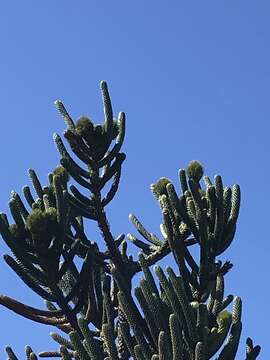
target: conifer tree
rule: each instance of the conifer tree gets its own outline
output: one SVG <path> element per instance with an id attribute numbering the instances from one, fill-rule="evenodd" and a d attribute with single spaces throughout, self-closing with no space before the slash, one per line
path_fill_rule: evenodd
<path id="1" fill-rule="evenodd" d="M 105 120 L 103 124 L 94 124 L 90 118 L 83 116 L 74 122 L 61 101 L 54 102 L 68 127 L 63 134 L 69 146 L 69 151 L 59 134 L 54 135 L 54 140 L 60 155 L 60 164 L 48 176 L 48 184 L 42 185 L 35 171 L 30 169 L 29 174 L 33 190 L 28 186 L 23 187 L 23 196 L 13 191 L 8 205 L 14 222 L 10 224 L 5 213 L 0 213 L 0 233 L 13 255 L 5 254 L 3 258 L 27 286 L 44 300 L 47 309 L 38 309 L 5 295 L 0 295 L 0 304 L 30 320 L 55 327 L 55 332 L 49 333 L 56 343 L 55 351 L 44 351 L 38 354 L 40 358 L 53 358 L 85 360 L 115 360 L 119 359 L 154 360 L 232 360 L 236 358 L 242 327 L 241 317 L 242 307 L 241 298 L 225 292 L 224 280 L 232 265 L 229 261 L 222 262 L 223 254 L 231 244 L 235 234 L 240 205 L 240 185 L 225 186 L 219 174 L 213 180 L 204 175 L 204 169 L 198 161 L 191 161 L 187 168 L 179 170 L 179 187 L 164 177 L 151 185 L 151 190 L 160 207 L 162 218 L 159 236 L 148 230 L 134 214 L 129 216 L 138 234 L 113 236 L 106 209 L 118 191 L 125 154 L 121 150 L 125 134 L 125 114 L 120 112 L 118 118 L 114 117 L 106 82 L 102 81 L 101 86 Z M 107 250 L 101 251 L 99 242 L 89 240 L 85 226 L 86 222 L 95 222 L 99 228 Z M 260 352 L 260 346 L 255 346 L 249 337 L 246 341 L 246 356 L 241 348 L 242 359 L 255 360 Z M 163 269 L 159 265 L 160 260 L 168 256 L 173 256 L 174 266 Z M 134 244 L 139 250 L 136 260 L 128 254 L 127 240 Z M 34 360 L 38 358 L 30 346 L 26 346 L 25 351 L 27 360 Z M 10 346 L 6 350 L 9 360 L 18 359 Z M 191 251 L 191 247 L 199 247 L 199 257 L 195 258 Z M 131 281 L 138 272 L 142 275 L 138 284 Z"/>

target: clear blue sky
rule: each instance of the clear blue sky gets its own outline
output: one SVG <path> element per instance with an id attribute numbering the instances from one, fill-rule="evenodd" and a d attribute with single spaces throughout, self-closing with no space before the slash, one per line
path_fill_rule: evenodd
<path id="1" fill-rule="evenodd" d="M 22 186 L 28 184 L 27 168 L 34 167 L 45 185 L 47 173 L 55 167 L 59 157 L 52 140 L 53 132 L 62 133 L 65 126 L 54 107 L 53 100 L 62 99 L 75 119 L 84 113 L 99 123 L 103 116 L 99 87 L 99 80 L 106 79 L 109 85 L 115 112 L 125 111 L 127 115 L 127 133 L 125 147 L 127 159 L 124 165 L 120 192 L 109 212 L 113 233 L 134 232 L 128 220 L 128 213 L 135 213 L 153 231 L 158 232 L 161 219 L 158 206 L 149 190 L 149 185 L 163 175 L 177 182 L 177 171 L 194 158 L 202 161 L 208 175 L 222 174 L 225 185 L 240 183 L 242 191 L 242 206 L 235 242 L 221 259 L 229 259 L 236 265 L 226 278 L 226 292 L 241 296 L 243 300 L 243 331 L 241 347 L 237 359 L 244 359 L 244 338 L 250 336 L 263 347 L 262 360 L 270 357 L 269 332 L 269 266 L 270 240 L 267 228 L 269 221 L 269 191 L 270 161 L 269 142 L 270 126 L 269 91 L 270 77 L 269 22 L 270 6 L 268 1 L 141 1 L 75 1 L 66 0 L 28 1 L 11 0 L 2 2 L 0 17 L 0 41 L 1 47 L 0 66 L 1 172 L 0 210 L 6 212 L 10 190 L 21 191 Z M 25 344 L 30 344 L 37 351 L 57 348 L 48 335 L 52 328 L 34 324 L 1 308 L 0 313 L 1 332 L 0 349 L 11 343 L 18 355 L 23 354 Z M 27 289 L 1 259 L 0 292 L 17 298 L 35 306 L 43 306 L 40 299 Z M 1 255 L 8 251 L 7 247 L 1 242 Z M 95 238 L 94 227 L 88 236 Z"/>

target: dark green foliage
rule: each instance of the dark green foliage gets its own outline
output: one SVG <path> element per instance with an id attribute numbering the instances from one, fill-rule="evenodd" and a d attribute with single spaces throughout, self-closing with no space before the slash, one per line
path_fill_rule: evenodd
<path id="1" fill-rule="evenodd" d="M 187 173 L 188 178 L 194 181 L 195 182 L 199 182 L 201 179 L 203 175 L 204 171 L 203 167 L 198 161 L 194 160 L 189 163 L 189 164 L 186 171 Z"/>
<path id="2" fill-rule="evenodd" d="M 59 165 L 60 166 L 57 166 L 54 170 L 52 174 L 58 176 L 60 178 L 60 182 L 61 182 L 63 186 L 66 186 L 67 182 L 68 182 L 70 177 L 69 176 L 68 172 L 66 170 L 63 166 Z"/>
<path id="3" fill-rule="evenodd" d="M 151 185 L 151 189 L 156 198 L 159 199 L 160 196 L 163 195 L 167 195 L 167 191 L 166 186 L 172 182 L 168 179 L 164 177 L 162 178 L 160 178 L 156 184 L 153 184 Z"/>
<path id="4" fill-rule="evenodd" d="M 55 227 L 56 229 L 57 217 L 57 212 L 55 208 L 49 208 L 45 211 L 43 211 L 39 209 L 34 209 L 32 213 L 27 217 L 26 224 L 26 229 L 30 231 L 33 235 L 41 236 L 45 233 L 52 228 L 52 234 Z"/>
<path id="5" fill-rule="evenodd" d="M 74 122 L 61 101 L 55 103 L 67 126 L 64 135 L 75 157 L 71 156 L 59 135 L 53 136 L 61 157 L 60 163 L 48 177 L 48 184 L 43 187 L 34 170 L 30 169 L 29 174 L 35 192 L 36 198 L 27 185 L 23 189 L 26 205 L 17 193 L 13 192 L 9 204 L 14 223 L 9 224 L 6 214 L 0 214 L 0 233 L 14 256 L 4 255 L 4 259 L 29 288 L 45 300 L 47 310 L 37 309 L 6 296 L 0 296 L 0 304 L 33 321 L 57 327 L 58 331 L 50 334 L 60 348 L 52 351 L 42 351 L 39 356 L 45 358 L 59 357 L 63 360 L 129 360 L 207 360 L 213 358 L 231 360 L 235 359 L 242 328 L 241 316 L 242 303 L 240 298 L 225 294 L 224 278 L 233 265 L 219 258 L 230 245 L 235 234 L 240 205 L 240 189 L 238 185 L 224 187 L 221 176 L 217 175 L 213 181 L 207 176 L 203 178 L 205 187 L 200 183 L 205 171 L 199 161 L 192 161 L 185 170 L 179 169 L 180 195 L 170 179 L 162 178 L 150 187 L 161 208 L 162 222 L 159 237 L 147 230 L 135 215 L 128 216 L 142 238 L 128 233 L 127 238 L 141 250 L 136 261 L 129 255 L 124 233 L 114 237 L 104 208 L 114 199 L 118 189 L 125 154 L 120 152 L 125 134 L 125 114 L 121 112 L 116 120 L 114 116 L 106 82 L 101 81 L 101 90 L 104 107 L 104 124 L 95 124 L 87 117 L 83 116 Z M 84 226 L 86 220 L 97 223 L 107 249 L 101 251 L 97 242 L 89 239 Z M 253 346 L 252 340 L 247 338 L 246 360 L 256 359 L 260 351 L 260 346 Z M 174 266 L 166 268 L 166 272 L 157 264 L 152 271 L 151 267 L 170 254 L 174 260 Z M 37 360 L 37 356 L 28 345 L 25 350 L 27 360 Z M 134 290 L 132 281 L 137 272 L 141 272 L 141 277 Z M 7 347 L 8 360 L 18 359 L 11 348 Z M 194 257 L 190 249 L 193 245 L 199 248 L 199 257 Z"/>
<path id="6" fill-rule="evenodd" d="M 76 130 L 79 135 L 86 137 L 86 136 L 91 137 L 92 137 L 94 141 L 94 125 L 90 119 L 84 116 L 83 116 L 79 118 L 76 124 Z"/>

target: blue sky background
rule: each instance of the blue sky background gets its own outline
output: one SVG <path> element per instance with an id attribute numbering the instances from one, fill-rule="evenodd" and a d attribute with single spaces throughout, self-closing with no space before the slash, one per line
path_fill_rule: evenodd
<path id="1" fill-rule="evenodd" d="M 54 107 L 53 101 L 61 98 L 75 119 L 84 114 L 99 122 L 104 118 L 99 90 L 99 81 L 104 79 L 108 82 L 115 112 L 125 111 L 127 115 L 127 134 L 124 148 L 127 155 L 124 165 L 120 192 L 108 211 L 114 234 L 135 232 L 128 220 L 128 213 L 135 213 L 151 231 L 158 232 L 161 218 L 158 206 L 149 189 L 149 185 L 163 175 L 177 182 L 177 171 L 194 158 L 203 162 L 208 175 L 222 174 L 225 185 L 240 183 L 242 191 L 242 207 L 235 241 L 222 258 L 230 260 L 236 265 L 226 277 L 226 292 L 241 296 L 243 301 L 243 329 L 242 340 L 237 359 L 244 359 L 244 339 L 250 335 L 263 349 L 260 358 L 265 359 L 270 357 L 269 332 L 269 241 L 269 179 L 270 173 L 269 132 L 269 88 L 270 78 L 269 23 L 270 7 L 268 1 L 151 1 L 75 1 L 66 0 L 28 1 L 11 0 L 0 3 L 0 42 L 1 46 L 0 69 L 1 168 L 0 173 L 0 209 L 6 213 L 10 190 L 21 191 L 22 186 L 28 184 L 27 169 L 33 166 L 45 186 L 48 173 L 57 165 L 59 157 L 52 140 L 53 132 L 63 133 L 65 126 Z M 43 326 L 22 318 L 1 307 L 0 312 L 1 333 L 0 340 L 1 357 L 5 356 L 4 345 L 11 344 L 18 355 L 23 354 L 25 344 L 31 344 L 36 352 L 57 347 L 49 336 L 50 327 Z M 42 307 L 42 300 L 26 288 L 0 258 L 0 292 L 37 307 Z M 1 255 L 9 251 L 2 241 L 0 245 Z M 95 227 L 89 227 L 89 237 L 95 238 Z"/>

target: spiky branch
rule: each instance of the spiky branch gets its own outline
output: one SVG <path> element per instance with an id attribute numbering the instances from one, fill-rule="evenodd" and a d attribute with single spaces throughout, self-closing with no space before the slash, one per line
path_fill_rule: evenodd
<path id="1" fill-rule="evenodd" d="M 180 194 L 169 179 L 163 178 L 151 185 L 151 189 L 160 206 L 162 219 L 160 236 L 148 231 L 134 214 L 129 217 L 140 235 L 127 234 L 127 239 L 140 249 L 137 260 L 128 255 L 125 235 L 113 236 L 105 209 L 117 194 L 125 155 L 121 150 L 125 134 L 125 115 L 122 111 L 116 120 L 114 116 L 106 82 L 102 81 L 101 86 L 105 119 L 103 124 L 94 124 L 90 118 L 83 116 L 75 123 L 61 101 L 55 103 L 67 126 L 63 136 L 69 145 L 69 151 L 59 135 L 54 134 L 54 140 L 61 157 L 60 164 L 48 177 L 48 184 L 43 186 L 34 170 L 30 169 L 29 174 L 36 196 L 27 185 L 23 188 L 24 200 L 16 192 L 12 192 L 9 206 L 14 223 L 10 224 L 5 214 L 0 214 L 0 233 L 14 256 L 4 255 L 4 259 L 28 287 L 44 299 L 48 310 L 35 308 L 4 295 L 0 296 L 0 304 L 33 321 L 54 326 L 68 335 L 68 339 L 55 331 L 50 334 L 59 345 L 59 350 L 41 352 L 39 357 L 59 357 L 63 360 L 103 360 L 130 359 L 207 360 L 216 355 L 218 360 L 235 360 L 242 328 L 241 315 L 242 303 L 239 297 L 225 294 L 224 278 L 233 265 L 228 261 L 223 262 L 219 258 L 231 244 L 235 234 L 240 205 L 240 189 L 238 185 L 224 188 L 221 176 L 217 175 L 213 181 L 205 175 L 202 165 L 196 161 L 192 161 L 187 168 L 179 170 Z M 97 222 L 106 247 L 105 251 L 100 251 L 98 242 L 91 240 L 85 231 L 85 221 Z M 247 338 L 246 360 L 256 359 L 260 351 L 260 346 L 253 346 L 252 340 Z M 168 267 L 165 272 L 157 263 L 168 255 L 174 259 L 174 267 Z M 31 347 L 26 346 L 26 358 L 32 360 L 38 359 Z M 138 271 L 143 274 L 135 289 L 132 280 Z M 7 346 L 6 350 L 10 360 L 18 359 L 11 348 Z M 193 245 L 199 247 L 199 255 L 196 259 L 190 250 Z M 232 302 L 232 309 L 227 309 Z"/>

